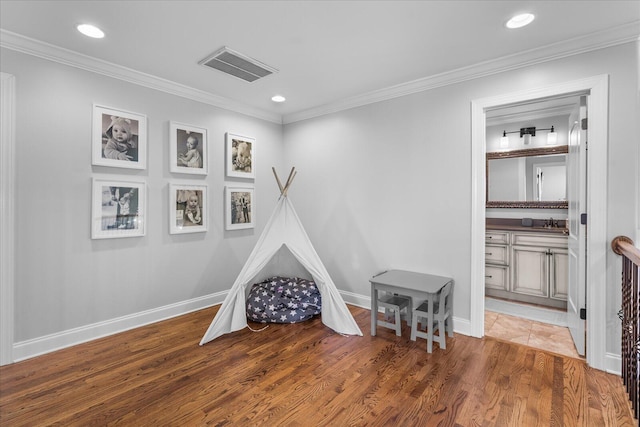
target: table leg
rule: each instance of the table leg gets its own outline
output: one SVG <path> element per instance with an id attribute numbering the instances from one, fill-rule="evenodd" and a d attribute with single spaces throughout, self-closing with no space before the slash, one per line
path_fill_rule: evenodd
<path id="1" fill-rule="evenodd" d="M 371 285 L 371 336 L 376 336 L 377 319 L 378 303 L 377 305 L 378 295 L 378 291 L 373 283 Z"/>
<path id="2" fill-rule="evenodd" d="M 427 352 L 432 354 L 433 340 L 433 321 L 434 317 L 433 308 L 433 302 L 434 296 L 429 294 L 428 303 L 428 308 L 427 331 Z"/>

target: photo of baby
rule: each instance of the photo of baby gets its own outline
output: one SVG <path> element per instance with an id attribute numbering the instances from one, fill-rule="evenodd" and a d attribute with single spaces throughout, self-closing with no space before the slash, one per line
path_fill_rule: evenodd
<path id="1" fill-rule="evenodd" d="M 177 150 L 177 166 L 193 168 L 201 168 L 203 167 L 201 140 L 202 142 L 202 134 L 181 129 L 177 129 L 177 141 L 178 145 Z"/>
<path id="2" fill-rule="evenodd" d="M 202 190 L 177 190 L 176 199 L 176 226 L 187 226 L 202 225 Z M 177 214 L 182 211 L 182 214 Z"/>
<path id="3" fill-rule="evenodd" d="M 255 179 L 255 164 L 256 160 L 255 145 L 255 138 L 228 133 L 226 135 L 226 160 L 225 160 L 227 176 L 231 177 L 248 178 Z"/>
<path id="4" fill-rule="evenodd" d="M 146 151 L 147 147 L 146 116 L 121 110 L 94 105 L 93 110 L 92 139 L 92 165 L 137 169 L 146 169 Z"/>
<path id="5" fill-rule="evenodd" d="M 170 122 L 170 171 L 176 173 L 205 175 L 208 173 L 207 156 L 207 129 L 197 127 L 175 122 Z"/>
<path id="6" fill-rule="evenodd" d="M 243 172 L 250 173 L 252 170 L 252 142 L 236 139 L 232 139 L 232 159 L 233 171 L 238 172 Z"/>
<path id="7" fill-rule="evenodd" d="M 138 122 L 134 120 L 127 118 L 103 114 L 103 124 L 107 123 L 103 138 L 104 143 L 103 154 L 103 158 L 128 161 L 138 161 L 138 151 L 137 136 Z"/>
<path id="8" fill-rule="evenodd" d="M 207 226 L 206 221 L 205 209 L 207 209 L 206 204 L 206 186 L 182 185 L 170 185 L 171 197 L 171 204 L 172 208 L 170 230 L 171 234 L 186 233 L 205 231 Z"/>

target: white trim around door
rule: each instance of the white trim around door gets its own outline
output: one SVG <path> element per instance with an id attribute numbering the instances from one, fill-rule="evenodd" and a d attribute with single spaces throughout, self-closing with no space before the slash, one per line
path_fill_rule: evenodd
<path id="1" fill-rule="evenodd" d="M 484 279 L 485 203 L 486 111 L 500 106 L 580 93 L 588 93 L 589 129 L 589 140 L 587 213 L 589 234 L 587 246 L 587 254 L 589 261 L 587 267 L 587 362 L 591 367 L 606 371 L 606 255 L 608 246 L 606 234 L 606 227 L 608 119 L 608 75 L 601 75 L 545 87 L 511 93 L 472 101 L 472 174 L 471 279 L 471 335 L 480 338 L 484 335 Z"/>
<path id="2" fill-rule="evenodd" d="M 0 73 L 0 365 L 5 365 L 13 362 L 14 320 L 14 218 L 13 202 L 15 182 L 14 167 L 15 135 L 15 77 L 6 73 Z"/>

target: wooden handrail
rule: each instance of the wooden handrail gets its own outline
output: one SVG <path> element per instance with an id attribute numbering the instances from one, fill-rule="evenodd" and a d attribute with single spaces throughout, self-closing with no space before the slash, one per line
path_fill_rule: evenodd
<path id="1" fill-rule="evenodd" d="M 616 254 L 621 255 L 626 257 L 630 260 L 636 265 L 640 266 L 640 249 L 635 247 L 633 241 L 629 238 L 625 236 L 618 236 L 612 240 L 611 245 L 612 249 Z"/>
<path id="2" fill-rule="evenodd" d="M 621 370 L 623 382 L 626 387 L 635 417 L 638 418 L 640 407 L 640 277 L 640 250 L 633 245 L 633 241 L 625 236 L 618 236 L 612 240 L 611 245 L 613 251 L 617 254 L 622 256 L 621 309 L 618 314 L 621 320 L 622 331 L 621 338 L 621 359 L 622 365 Z"/>

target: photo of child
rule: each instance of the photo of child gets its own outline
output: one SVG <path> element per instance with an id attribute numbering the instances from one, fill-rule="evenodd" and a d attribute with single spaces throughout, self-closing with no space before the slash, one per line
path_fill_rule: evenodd
<path id="1" fill-rule="evenodd" d="M 94 178 L 92 186 L 92 239 L 98 239 L 145 236 L 145 204 L 146 184 L 141 181 L 120 181 L 98 178 Z"/>
<path id="2" fill-rule="evenodd" d="M 233 171 L 245 172 L 250 173 L 252 170 L 252 142 L 236 139 L 232 139 L 232 159 Z"/>
<path id="3" fill-rule="evenodd" d="M 92 164 L 100 166 L 146 170 L 147 146 L 147 119 L 144 115 L 93 104 L 91 145 L 92 149 Z"/>
<path id="4" fill-rule="evenodd" d="M 225 163 L 227 176 L 232 177 L 255 179 L 256 151 L 255 139 L 251 137 L 238 135 L 227 132 L 225 138 L 226 143 L 225 148 L 226 148 Z"/>
<path id="5" fill-rule="evenodd" d="M 132 187 L 102 186 L 102 193 L 101 230 L 132 230 L 138 228 L 138 193 L 136 188 Z"/>
<path id="6" fill-rule="evenodd" d="M 246 224 L 251 222 L 251 193 L 247 192 L 232 192 L 231 197 L 231 224 Z"/>
<path id="7" fill-rule="evenodd" d="M 225 204 L 226 208 L 225 219 L 225 226 L 226 230 L 235 230 L 246 229 L 255 227 L 254 219 L 255 211 L 254 188 L 249 186 L 226 187 L 225 192 Z"/>
<path id="8" fill-rule="evenodd" d="M 186 186 L 181 186 L 173 189 L 175 200 L 175 215 L 174 228 L 181 230 L 188 227 L 202 227 L 204 224 L 204 190 Z"/>
<path id="9" fill-rule="evenodd" d="M 181 129 L 177 129 L 177 166 L 181 167 L 196 168 L 203 168 L 203 158 L 202 149 L 200 141 L 202 140 L 202 134 Z"/>
<path id="10" fill-rule="evenodd" d="M 108 123 L 104 132 L 103 140 L 105 141 L 103 151 L 103 158 L 128 161 L 138 161 L 138 154 L 137 135 L 138 121 L 127 118 L 103 114 L 103 124 Z"/>

